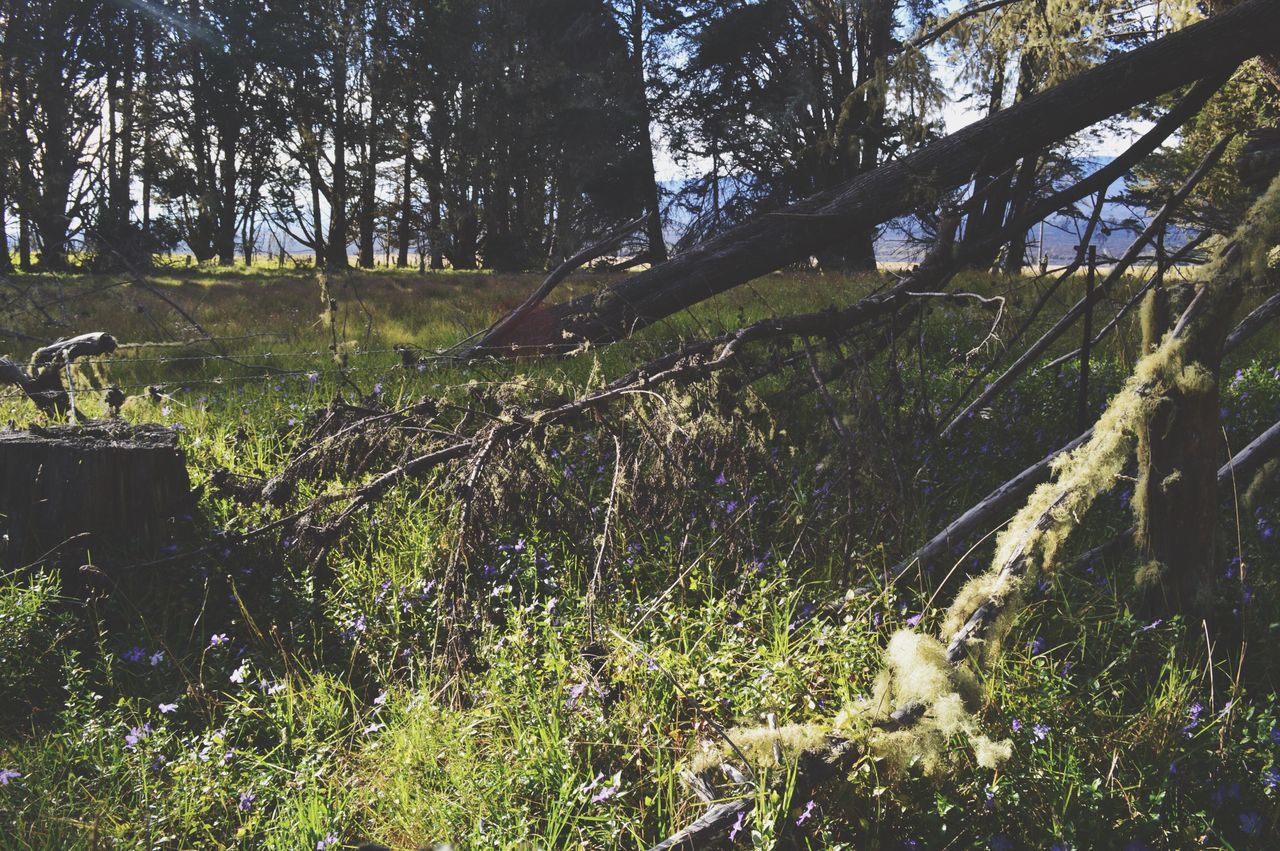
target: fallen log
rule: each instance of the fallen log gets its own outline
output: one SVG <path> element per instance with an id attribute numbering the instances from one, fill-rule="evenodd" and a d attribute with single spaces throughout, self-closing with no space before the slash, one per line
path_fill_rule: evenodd
<path id="1" fill-rule="evenodd" d="M 1029 154 L 1108 117 L 1192 82 L 1229 72 L 1241 62 L 1272 46 L 1280 32 L 1280 4 L 1272 0 L 1249 0 L 1239 6 L 1121 56 L 931 144 L 910 155 L 778 212 L 739 226 L 660 265 L 596 293 L 555 306 L 544 314 L 548 320 L 511 337 L 514 344 L 559 349 L 617 340 L 664 317 L 749 280 L 808 257 L 846 235 L 906 213 L 963 184 L 982 168 Z"/>

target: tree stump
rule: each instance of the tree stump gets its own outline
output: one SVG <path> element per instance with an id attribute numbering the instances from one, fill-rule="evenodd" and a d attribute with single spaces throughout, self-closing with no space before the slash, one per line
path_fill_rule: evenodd
<path id="1" fill-rule="evenodd" d="M 46 557 L 62 563 L 90 552 L 97 558 L 107 554 L 137 556 L 156 551 L 170 518 L 191 512 L 193 501 L 184 455 L 177 445 L 177 435 L 167 427 L 108 421 L 81 427 L 33 427 L 28 431 L 0 431 L 0 565 L 11 570 Z"/>

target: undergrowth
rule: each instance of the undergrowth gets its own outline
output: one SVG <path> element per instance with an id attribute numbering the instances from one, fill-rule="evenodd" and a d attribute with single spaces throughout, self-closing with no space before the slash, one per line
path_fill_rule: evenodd
<path id="1" fill-rule="evenodd" d="M 441 576 L 457 545 L 458 480 L 442 474 L 403 485 L 369 511 L 329 558 L 335 580 L 317 595 L 309 565 L 279 536 L 238 543 L 233 534 L 275 517 L 277 509 L 241 505 L 210 482 L 220 467 L 246 477 L 272 476 L 304 436 L 310 413 L 337 395 L 394 410 L 432 396 L 448 429 L 467 411 L 495 413 L 597 386 L 672 340 L 854 297 L 876 281 L 822 281 L 773 277 L 614 348 L 550 364 L 405 366 L 392 344 L 409 343 L 424 355 L 484 326 L 530 284 L 486 276 L 368 276 L 336 289 L 347 373 L 339 373 L 312 281 L 280 272 L 240 280 L 191 274 L 161 284 L 220 338 L 233 362 L 204 345 L 132 349 L 81 378 L 85 408 L 100 414 L 94 383 L 129 387 L 128 418 L 176 427 L 201 498 L 197 515 L 174 520 L 164 553 L 91 552 L 103 577 L 92 605 L 63 596 L 55 563 L 8 573 L 0 581 L 0 846 L 19 848 L 343 848 L 371 838 L 394 847 L 646 847 L 701 813 L 680 772 L 744 757 L 766 791 L 732 836 L 754 847 L 938 848 L 1265 848 L 1280 829 L 1278 502 L 1265 482 L 1245 501 L 1246 482 L 1223 496 L 1219 624 L 1137 620 L 1130 609 L 1133 556 L 1073 566 L 1071 558 L 1132 523 L 1125 484 L 1102 496 L 1061 552 L 1059 571 L 1037 578 L 993 668 L 971 684 L 976 729 L 947 729 L 944 767 L 866 758 L 844 782 L 809 796 L 792 794 L 795 752 L 821 739 L 843 708 L 871 699 L 889 637 L 906 626 L 935 633 L 963 576 L 990 562 L 991 540 L 882 590 L 883 572 L 974 500 L 1077 432 L 1075 367 L 1030 374 L 949 444 L 930 438 L 998 345 L 967 359 L 991 319 L 960 304 L 935 306 L 873 367 L 831 381 L 834 412 L 821 394 L 804 391 L 808 366 L 738 390 L 730 377 L 627 402 L 579 429 L 556 429 L 502 453 L 482 480 L 466 553 L 471 657 L 455 696 L 439 654 Z M 142 292 L 94 278 L 38 282 L 52 316 L 81 330 L 108 330 L 125 342 L 200 336 Z M 1224 456 L 1280 418 L 1276 339 L 1255 341 L 1223 367 Z M 1139 352 L 1128 326 L 1093 361 L 1090 420 L 1128 375 Z M 1010 296 L 1009 333 L 1043 285 L 972 276 L 954 287 Z M 997 768 L 969 745 L 970 733 L 1011 744 Z M 0 419 L 38 420 L 24 402 L 0 398 Z M 331 470 L 298 496 L 346 485 Z M 777 740 L 736 732 L 774 723 Z M 599 595 L 589 608 L 586 591 L 599 568 Z M 1058 297 L 1065 304 L 1080 293 L 1075 280 Z M 56 334 L 33 319 L 30 334 Z"/>

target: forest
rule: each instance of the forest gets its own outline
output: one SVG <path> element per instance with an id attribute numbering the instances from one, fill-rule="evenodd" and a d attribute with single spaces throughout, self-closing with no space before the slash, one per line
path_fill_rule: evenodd
<path id="1" fill-rule="evenodd" d="M 447 849 L 451 848 L 1272 849 L 1280 839 L 1280 94 L 1279 0 L 0 0 L 0 848 Z"/>

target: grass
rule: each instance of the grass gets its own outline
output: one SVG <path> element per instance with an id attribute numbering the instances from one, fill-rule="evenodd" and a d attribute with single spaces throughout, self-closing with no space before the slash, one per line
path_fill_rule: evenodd
<path id="1" fill-rule="evenodd" d="M 441 476 L 400 486 L 330 556 L 336 579 L 317 602 L 309 567 L 280 538 L 217 548 L 151 569 L 126 551 L 87 553 L 112 582 L 92 608 L 64 597 L 53 563 L 3 575 L 0 583 L 0 770 L 18 773 L 0 787 L 0 845 L 6 848 L 339 848 L 372 838 L 395 847 L 646 847 L 702 812 L 678 773 L 702 752 L 726 746 L 717 729 L 765 723 L 829 726 L 841 708 L 871 692 L 888 635 L 911 620 L 932 629 L 959 582 L 938 570 L 840 608 L 827 604 L 875 577 L 979 496 L 1075 432 L 1074 370 L 1028 375 L 961 438 L 943 446 L 925 438 L 993 350 L 967 362 L 962 355 L 986 335 L 990 314 L 939 303 L 888 359 L 830 387 L 853 445 L 841 443 L 819 398 L 794 394 L 796 378 L 785 374 L 732 396 L 696 386 L 630 402 L 587 428 L 554 430 L 501 456 L 484 480 L 468 570 L 474 656 L 454 701 L 440 672 L 438 582 L 458 536 L 454 480 Z M 1280 829 L 1280 748 L 1276 498 L 1245 506 L 1224 498 L 1220 625 L 1208 639 L 1201 623 L 1139 621 L 1128 607 L 1133 560 L 1057 570 L 1018 620 L 1006 652 L 981 683 L 983 731 L 1014 740 L 1014 758 L 998 771 L 980 768 L 958 739 L 939 773 L 863 761 L 846 781 L 800 801 L 766 752 L 757 772 L 782 779 L 735 835 L 754 847 L 945 848 L 1265 848 Z M 431 351 L 483 328 L 536 284 L 531 276 L 379 272 L 332 283 L 346 373 L 339 374 L 314 281 L 306 271 L 162 270 L 150 283 L 224 343 L 224 359 L 163 300 L 122 278 L 85 276 L 12 278 L 29 292 L 1 325 L 40 338 L 105 329 L 127 344 L 189 340 L 185 345 L 127 347 L 79 376 L 83 407 L 100 414 L 95 387 L 116 382 L 131 393 L 127 417 L 177 426 L 201 500 L 196 517 L 175 522 L 166 548 L 181 554 L 262 521 L 264 509 L 238 505 L 208 484 L 214 469 L 269 476 L 303 436 L 306 415 L 340 392 L 397 406 L 427 395 L 465 406 L 511 406 L 596 385 L 681 338 L 857 298 L 880 281 L 778 274 L 724 295 L 616 347 L 556 362 L 401 369 L 396 343 Z M 1223 370 L 1224 442 L 1237 449 L 1280 416 L 1279 340 L 1271 335 L 1238 352 Z M 1091 408 L 1119 386 L 1137 354 L 1131 326 L 1097 352 Z M 1084 518 L 1069 556 L 1130 524 L 1123 482 Z M 1007 334 L 1034 301 L 1033 283 L 973 276 L 956 288 L 1010 296 Z M 39 419 L 25 401 L 0 395 L 0 421 Z M 585 591 L 598 558 L 606 570 L 599 603 L 589 618 Z M 597 288 L 599 276 L 575 276 L 557 299 Z M 1070 280 L 1054 298 L 1058 308 L 1077 298 L 1084 282 Z M 24 357 L 36 344 L 0 337 L 0 348 Z M 989 544 L 958 560 L 963 569 L 989 557 Z"/>

